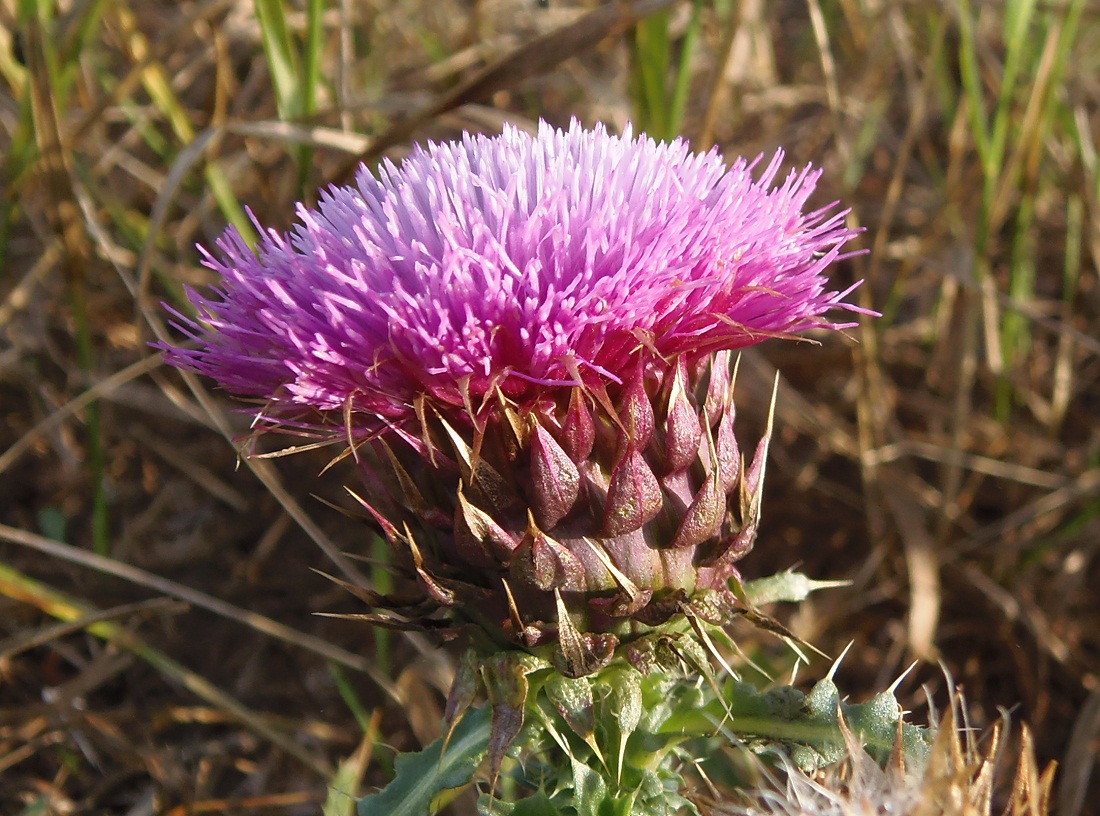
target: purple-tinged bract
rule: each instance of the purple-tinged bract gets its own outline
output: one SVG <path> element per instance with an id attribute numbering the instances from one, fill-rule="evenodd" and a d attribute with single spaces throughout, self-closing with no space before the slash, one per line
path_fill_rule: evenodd
<path id="1" fill-rule="evenodd" d="M 466 135 L 461 141 L 418 148 L 399 166 L 383 163 L 376 177 L 363 167 L 354 186 L 328 189 L 316 209 L 298 208 L 299 224 L 290 234 L 267 233 L 255 254 L 232 228 L 218 243 L 219 255 L 207 255 L 206 263 L 222 277 L 215 298 L 190 293 L 199 317 L 176 324 L 199 342 L 196 349 L 165 347 L 170 363 L 211 376 L 233 393 L 266 400 L 265 420 L 308 419 L 312 410 L 355 414 L 361 430 L 410 419 L 417 396 L 452 405 L 474 405 L 498 391 L 519 405 L 530 405 L 554 385 L 610 385 L 627 379 L 642 348 L 670 361 L 684 354 L 690 363 L 706 355 L 819 326 L 839 327 L 823 317 L 845 294 L 828 291 L 823 273 L 854 233 L 843 225 L 843 212 L 802 212 L 820 172 L 808 167 L 777 182 L 781 152 L 753 179 L 753 166 L 740 159 L 728 167 L 718 153 L 694 154 L 682 140 L 666 144 L 572 124 L 565 132 L 542 123 L 536 136 L 510 126 L 498 137 Z"/>

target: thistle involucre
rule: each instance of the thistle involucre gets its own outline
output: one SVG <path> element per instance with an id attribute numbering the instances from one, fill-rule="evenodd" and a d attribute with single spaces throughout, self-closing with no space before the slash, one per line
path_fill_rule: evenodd
<path id="1" fill-rule="evenodd" d="M 213 298 L 191 293 L 199 318 L 176 323 L 198 347 L 164 347 L 172 364 L 211 376 L 236 395 L 260 399 L 258 426 L 352 441 L 364 478 L 362 500 L 426 593 L 384 598 L 362 593 L 393 625 L 450 625 L 475 621 L 496 635 L 529 647 L 549 639 L 561 642 L 567 673 L 584 674 L 600 666 L 624 637 L 691 607 L 703 616 L 733 602 L 727 582 L 755 535 L 763 456 L 743 464 L 734 437 L 729 351 L 766 338 L 837 325 L 824 317 L 846 294 L 828 291 L 824 271 L 852 236 L 839 211 L 802 211 L 820 173 L 808 167 L 777 182 L 782 153 L 759 171 L 740 159 L 728 167 L 717 153 L 693 154 L 682 141 L 663 144 L 574 125 L 564 132 L 542 124 L 536 136 L 508 127 L 500 137 L 473 136 L 416 150 L 398 167 L 386 162 L 376 177 L 363 168 L 354 187 L 329 189 L 316 209 L 298 208 L 299 224 L 291 234 L 268 233 L 255 255 L 231 229 L 206 261 L 223 278 Z"/>

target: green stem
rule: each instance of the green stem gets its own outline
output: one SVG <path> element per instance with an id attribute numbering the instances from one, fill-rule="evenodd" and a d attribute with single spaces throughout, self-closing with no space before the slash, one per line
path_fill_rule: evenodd
<path id="1" fill-rule="evenodd" d="M 676 734 L 686 739 L 698 737 L 712 737 L 719 731 L 728 731 L 740 737 L 756 737 L 784 742 L 795 742 L 807 744 L 834 744 L 843 742 L 843 737 L 835 723 L 792 721 L 766 716 L 729 716 L 724 714 L 718 717 L 708 708 L 695 711 L 683 719 L 677 719 L 674 726 L 661 729 L 660 733 L 664 735 Z"/>

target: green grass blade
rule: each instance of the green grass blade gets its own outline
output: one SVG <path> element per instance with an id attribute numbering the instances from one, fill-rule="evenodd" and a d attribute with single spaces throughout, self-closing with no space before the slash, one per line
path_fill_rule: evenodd
<path id="1" fill-rule="evenodd" d="M 1011 277 L 1009 287 L 1010 297 L 1022 304 L 1029 304 L 1033 295 L 1036 269 L 1033 227 L 1035 212 L 1035 195 L 1023 195 L 1020 200 L 1016 218 L 1011 257 Z M 1027 353 L 1030 344 L 1029 319 L 1017 309 L 1010 309 L 1005 312 L 1001 327 L 1002 351 L 1007 369 L 1011 368 L 1018 357 Z M 1003 400 L 1009 396 L 1009 385 L 1006 379 L 1000 392 Z M 998 412 L 1004 420 L 1008 418 L 1008 405 L 1001 404 Z"/>
<path id="2" fill-rule="evenodd" d="M 1008 4 L 1005 21 L 1006 53 L 1003 72 L 988 146 L 987 171 L 996 173 L 1003 163 L 1013 120 L 1013 110 L 1018 80 L 1029 63 L 1034 63 L 1033 38 L 1029 37 L 1036 0 L 1016 0 Z"/>
<path id="3" fill-rule="evenodd" d="M 276 97 L 276 106 L 281 119 L 288 120 L 299 118 L 302 112 L 302 90 L 299 85 L 299 65 L 282 0 L 255 0 L 254 6 L 260 27 L 263 46 L 271 75 Z"/>
<path id="4" fill-rule="evenodd" d="M 303 75 L 302 86 L 303 114 L 308 117 L 316 113 L 319 101 L 318 94 L 322 80 L 321 69 L 324 50 L 324 31 L 323 18 L 325 10 L 325 0 L 308 0 L 306 37 L 303 53 Z"/>
<path id="5" fill-rule="evenodd" d="M 81 58 L 91 43 L 96 40 L 106 7 L 104 0 L 97 0 L 83 8 L 77 24 L 68 26 L 72 33 L 58 48 L 59 62 L 59 70 L 57 78 L 59 99 L 66 105 L 74 82 L 81 68 Z"/>
<path id="6" fill-rule="evenodd" d="M 311 118 L 317 113 L 319 102 L 319 93 L 322 79 L 321 70 L 324 47 L 324 31 L 323 18 L 325 10 L 325 0 L 308 0 L 306 38 L 303 49 L 303 69 L 302 80 L 303 118 Z M 309 186 L 313 152 L 308 146 L 302 145 L 298 151 L 298 176 L 300 192 L 303 198 L 312 193 Z"/>
<path id="7" fill-rule="evenodd" d="M 975 25 L 970 0 L 959 0 L 959 24 L 960 28 L 959 63 L 965 102 L 968 106 L 972 129 L 978 152 L 986 175 L 992 174 L 995 170 L 990 164 L 991 148 L 985 109 L 984 93 L 978 61 Z"/>
<path id="8" fill-rule="evenodd" d="M 635 104 L 640 114 L 639 119 L 641 128 L 654 138 L 661 139 L 667 138 L 668 126 L 668 101 L 666 91 L 666 84 L 669 68 L 669 10 L 664 10 L 639 22 L 635 30 L 634 52 L 636 92 Z"/>
<path id="9" fill-rule="evenodd" d="M 670 104 L 667 138 L 673 138 L 682 132 L 686 113 L 687 102 L 690 95 L 693 76 L 691 71 L 691 67 L 701 28 L 701 20 L 702 4 L 701 0 L 697 0 L 693 5 L 692 15 L 681 45 L 681 52 Z"/>
<path id="10" fill-rule="evenodd" d="M 284 121 L 298 122 L 311 117 L 317 109 L 324 41 L 323 17 L 325 9 L 325 0 L 307 0 L 305 41 L 300 52 L 286 16 L 282 0 L 255 0 L 254 5 L 260 26 L 263 46 L 270 70 L 279 118 Z M 294 155 L 298 170 L 298 186 L 301 197 L 307 197 L 313 150 L 303 144 L 294 150 Z"/>
<path id="11" fill-rule="evenodd" d="M 353 685 L 351 684 L 341 666 L 330 660 L 327 664 L 329 672 L 333 679 L 338 692 L 348 707 L 360 728 L 366 733 L 372 728 L 372 716 L 362 702 Z"/>

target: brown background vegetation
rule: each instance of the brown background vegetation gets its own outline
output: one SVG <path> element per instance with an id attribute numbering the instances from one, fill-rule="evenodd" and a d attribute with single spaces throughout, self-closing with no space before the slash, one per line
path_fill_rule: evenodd
<path id="1" fill-rule="evenodd" d="M 0 3 L 0 813 L 316 813 L 331 789 L 360 793 L 385 782 L 393 753 L 433 737 L 453 655 L 423 642 L 312 614 L 358 611 L 352 598 L 310 569 L 338 570 L 331 553 L 377 554 L 366 530 L 312 497 L 339 502 L 347 472 L 326 472 L 323 452 L 239 465 L 229 439 L 247 431 L 247 419 L 223 393 L 160 366 L 146 344 L 165 329 L 161 300 L 180 304 L 180 285 L 209 283 L 193 244 L 210 244 L 240 204 L 275 228 L 291 223 L 294 202 L 384 153 L 398 159 L 412 142 L 545 119 L 673 128 L 698 147 L 751 156 L 785 146 L 793 165 L 812 161 L 825 169 L 819 201 L 843 200 L 868 252 L 835 270 L 840 286 L 862 278 L 859 300 L 885 315 L 820 346 L 771 342 L 745 354 L 739 385 L 739 433 L 748 447 L 760 433 L 775 368 L 782 377 L 760 545 L 743 564 L 750 577 L 798 564 L 812 577 L 852 581 L 778 615 L 830 656 L 854 643 L 836 678 L 856 700 L 883 688 L 919 659 L 899 690 L 918 722 L 927 716 L 922 686 L 943 706 L 946 670 L 966 691 L 975 728 L 988 728 L 1004 709 L 1033 728 L 1040 760 L 1061 762 L 1060 813 L 1100 813 L 1100 787 L 1087 781 L 1100 731 L 1100 363 L 1100 208 L 1096 148 L 1100 127 L 1100 8 L 1093 2 L 893 2 L 817 0 L 699 4 L 696 48 L 684 58 L 693 5 L 668 2 L 669 83 L 683 73 L 685 115 L 663 125 L 632 76 L 660 50 L 637 48 L 632 21 L 654 4 L 481 0 L 325 2 L 311 47 L 307 7 L 287 7 L 291 84 L 273 72 L 265 4 L 235 0 Z M 754 656 L 785 672 L 791 653 L 748 629 L 734 631 Z M 824 659 L 801 673 L 806 680 L 829 669 Z M 333 814 L 352 801 L 333 795 Z"/>

